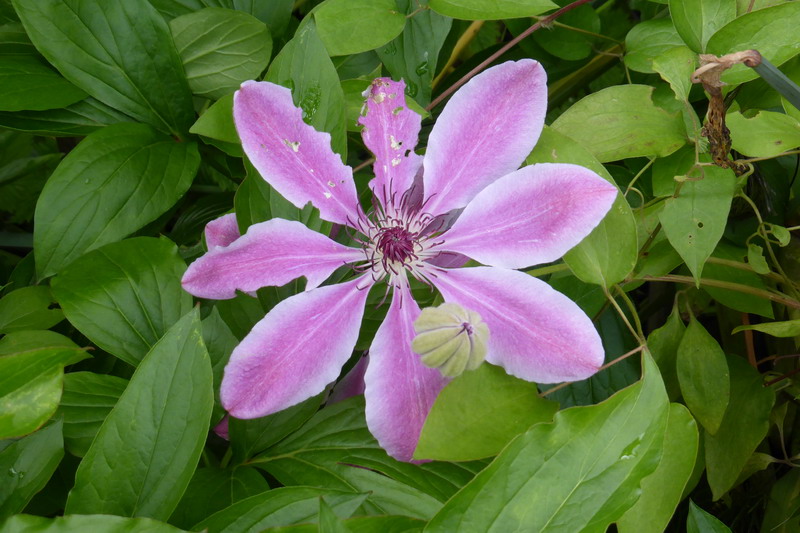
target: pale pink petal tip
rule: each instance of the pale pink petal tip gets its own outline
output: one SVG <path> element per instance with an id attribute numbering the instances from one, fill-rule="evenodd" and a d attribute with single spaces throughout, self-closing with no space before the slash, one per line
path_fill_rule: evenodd
<path id="1" fill-rule="evenodd" d="M 404 81 L 395 82 L 388 78 L 376 78 L 365 93 L 366 99 L 362 114 L 359 118 L 359 124 L 363 125 L 362 136 L 366 146 L 375 156 L 376 160 L 373 166 L 375 177 L 370 183 L 370 187 L 385 207 L 392 198 L 397 198 L 409 189 L 422 162 L 422 158 L 414 152 L 418 139 L 421 123 L 421 116 L 406 106 Z"/>
<path id="2" fill-rule="evenodd" d="M 414 337 L 413 321 L 420 315 L 420 310 L 407 287 L 401 287 L 395 292 L 388 314 L 376 333 L 370 351 L 370 358 L 365 377 L 366 419 L 370 431 L 390 456 L 402 461 L 411 461 L 425 420 L 437 396 L 448 380 L 442 376 L 438 370 L 426 367 L 419 356 L 411 350 L 411 343 Z"/>
<path id="3" fill-rule="evenodd" d="M 443 235 L 445 241 L 441 249 L 461 253 L 486 265 L 510 268 L 520 268 L 556 260 L 586 237 L 599 223 L 611 207 L 618 193 L 615 186 L 584 167 L 568 164 L 537 164 L 520 169 L 498 180 L 484 189 L 469 203 L 451 229 Z"/>
<path id="4" fill-rule="evenodd" d="M 249 82 L 244 83 L 234 96 L 233 110 L 235 123 L 245 153 L 264 179 L 291 203 L 302 209 L 309 201 L 320 210 L 320 215 L 324 220 L 344 224 L 357 219 L 357 197 L 351 169 L 343 164 L 340 156 L 331 151 L 330 134 L 317 131 L 302 120 L 302 109 L 295 106 L 289 89 L 267 82 Z"/>
<path id="5" fill-rule="evenodd" d="M 235 213 L 229 213 L 209 222 L 206 226 L 204 233 L 207 246 L 209 250 L 219 247 L 226 247 L 241 236 Z"/>
<path id="6" fill-rule="evenodd" d="M 430 135 L 424 162 L 424 185 L 427 202 L 426 210 L 435 215 L 465 206 L 478 192 L 497 179 L 519 168 L 536 143 L 543 127 L 547 103 L 547 81 L 545 71 L 537 61 L 524 59 L 515 62 L 509 61 L 491 68 L 476 76 L 455 93 L 443 110 Z"/>
<path id="7" fill-rule="evenodd" d="M 190 265 L 183 277 L 182 283 L 185 290 L 198 297 L 214 299 L 227 299 L 235 297 L 236 291 L 251 292 L 266 286 L 281 286 L 302 276 L 307 278 L 307 289 L 316 287 L 341 266 L 363 258 L 363 252 L 340 244 L 319 233 L 309 229 L 299 222 L 276 218 L 251 226 L 245 235 L 224 247 L 215 247 Z"/>
<path id="8" fill-rule="evenodd" d="M 337 378 L 341 368 L 350 357 L 358 336 L 368 289 L 358 289 L 366 283 L 362 277 L 349 282 L 319 288 L 293 296 L 277 304 L 253 329 L 234 350 L 224 372 L 220 393 L 222 405 L 234 417 L 247 419 L 266 416 L 296 404 L 323 391 L 327 385 Z"/>
<path id="9" fill-rule="evenodd" d="M 229 437 L 229 415 L 226 414 L 222 419 L 213 429 L 214 433 L 220 437 L 226 440 L 230 440 Z"/>
<path id="10" fill-rule="evenodd" d="M 365 389 L 364 377 L 370 356 L 366 355 L 361 358 L 339 382 L 334 387 L 331 392 L 327 402 L 329 404 L 340 402 L 351 397 L 363 394 Z"/>
<path id="11" fill-rule="evenodd" d="M 476 267 L 450 270 L 441 273 L 434 281 L 446 302 L 453 302 L 479 313 L 489 328 L 490 334 L 486 361 L 503 367 L 511 375 L 538 383 L 548 383 L 583 380 L 597 372 L 604 361 L 604 351 L 601 340 L 591 320 L 574 302 L 542 281 L 519 271 L 493 267 Z"/>

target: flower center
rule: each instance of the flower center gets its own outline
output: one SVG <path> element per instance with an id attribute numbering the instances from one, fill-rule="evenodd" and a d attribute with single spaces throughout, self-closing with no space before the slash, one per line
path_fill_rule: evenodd
<path id="1" fill-rule="evenodd" d="M 375 238 L 376 249 L 381 253 L 384 261 L 396 262 L 404 264 L 411 260 L 417 259 L 415 252 L 415 246 L 418 242 L 418 236 L 410 232 L 405 227 L 395 226 L 396 227 L 380 228 Z"/>

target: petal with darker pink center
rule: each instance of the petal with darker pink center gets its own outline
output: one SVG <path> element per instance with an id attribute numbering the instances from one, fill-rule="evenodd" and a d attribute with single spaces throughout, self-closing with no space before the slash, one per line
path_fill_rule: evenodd
<path id="1" fill-rule="evenodd" d="M 239 230 L 235 213 L 229 213 L 209 222 L 206 226 L 204 232 L 207 246 L 209 250 L 218 247 L 226 247 L 241 236 Z"/>
<path id="2" fill-rule="evenodd" d="M 366 91 L 365 114 L 359 118 L 359 124 L 363 125 L 362 136 L 366 146 L 375 156 L 376 161 L 373 167 L 375 177 L 370 183 L 370 187 L 384 206 L 388 205 L 393 198 L 396 203 L 400 196 L 409 189 L 422 162 L 422 157 L 413 152 L 417 144 L 421 121 L 420 115 L 408 108 L 405 99 L 405 85 L 404 81 L 396 82 L 388 78 L 376 78 Z"/>
<path id="3" fill-rule="evenodd" d="M 484 189 L 469 203 L 453 226 L 442 236 L 445 242 L 438 248 L 463 254 L 486 265 L 510 268 L 520 268 L 556 260 L 586 237 L 599 223 L 611 207 L 618 193 L 616 187 L 585 167 L 568 164 L 539 164 L 525 167 L 499 179 Z"/>
<path id="4" fill-rule="evenodd" d="M 220 392 L 222 406 L 233 416 L 239 418 L 257 418 L 285 409 L 319 393 L 338 376 L 341 368 L 351 355 L 357 340 L 368 290 L 356 287 L 365 280 L 360 278 L 346 283 L 319 288 L 293 296 L 277 304 L 253 329 L 234 350 L 225 369 Z"/>
<path id="5" fill-rule="evenodd" d="M 236 296 L 236 291 L 250 292 L 266 286 L 281 286 L 302 276 L 307 278 L 306 290 L 315 288 L 340 266 L 364 258 L 363 251 L 340 244 L 298 222 L 279 219 L 272 220 L 252 225 L 244 235 L 227 246 L 214 248 L 191 264 L 182 278 L 182 285 L 186 291 L 201 298 L 228 299 Z"/>
<path id="6" fill-rule="evenodd" d="M 267 82 L 248 81 L 235 93 L 233 107 L 234 119 L 245 153 L 264 179 L 283 196 L 298 208 L 302 208 L 309 202 L 319 209 L 321 218 L 328 221 L 345 224 L 358 218 L 356 192 L 351 169 L 343 164 L 340 157 L 331 150 L 329 133 L 317 131 L 302 120 L 302 109 L 295 106 L 289 89 Z"/>
<path id="7" fill-rule="evenodd" d="M 518 271 L 492 267 L 476 267 L 443 271 L 433 281 L 447 302 L 453 302 L 479 313 L 489 328 L 487 362 L 504 367 L 509 374 L 529 381 L 544 383 L 582 380 L 594 374 L 604 362 L 604 350 L 599 336 L 591 321 L 576 304 L 541 280 Z"/>
<path id="8" fill-rule="evenodd" d="M 365 376 L 366 419 L 370 431 L 390 456 L 402 461 L 411 461 L 424 422 L 437 396 L 448 380 L 442 376 L 438 370 L 427 367 L 421 362 L 421 358 L 410 349 L 414 334 L 413 322 L 421 313 L 407 286 L 402 286 L 396 289 L 387 315 L 377 332 L 370 348 L 370 359 Z"/>
<path id="9" fill-rule="evenodd" d="M 543 127 L 547 101 L 546 73 L 539 63 L 529 58 L 514 62 L 510 61 L 491 68 L 476 76 L 454 94 L 438 118 L 430 136 L 424 162 L 424 187 L 427 211 L 435 215 L 465 206 L 478 192 L 497 179 L 519 168 L 537 141 Z"/>

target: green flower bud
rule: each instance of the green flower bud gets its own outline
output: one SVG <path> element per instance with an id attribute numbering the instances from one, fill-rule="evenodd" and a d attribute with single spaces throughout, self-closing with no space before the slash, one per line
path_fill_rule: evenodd
<path id="1" fill-rule="evenodd" d="M 489 336 L 489 328 L 482 320 L 479 314 L 453 303 L 445 303 L 437 307 L 424 308 L 414 324 L 416 335 L 412 343 L 412 350 L 421 356 L 422 361 L 427 367 L 438 368 L 445 377 L 455 377 L 467 370 L 475 370 L 483 361 L 487 351 L 487 343 Z"/>

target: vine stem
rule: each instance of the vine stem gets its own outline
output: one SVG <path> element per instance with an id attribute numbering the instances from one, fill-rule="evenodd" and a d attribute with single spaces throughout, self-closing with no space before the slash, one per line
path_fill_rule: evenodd
<path id="1" fill-rule="evenodd" d="M 608 368 L 626 359 L 632 355 L 641 351 L 645 348 L 645 344 L 640 346 L 632 350 L 601 366 L 598 370 L 599 372 Z M 575 382 L 563 382 L 539 394 L 539 397 L 544 397 L 554 392 L 570 385 Z"/>
<path id="2" fill-rule="evenodd" d="M 750 294 L 767 299 L 794 309 L 800 310 L 800 302 L 787 296 L 756 288 L 741 284 L 705 278 L 701 278 L 699 282 L 701 286 L 715 287 Z M 695 279 L 689 276 L 673 275 L 667 275 L 663 276 L 642 276 L 641 281 L 651 281 L 670 282 L 695 285 Z"/>

